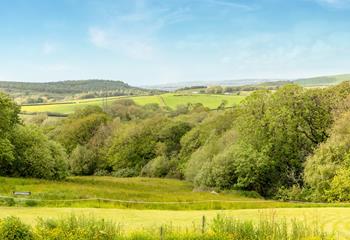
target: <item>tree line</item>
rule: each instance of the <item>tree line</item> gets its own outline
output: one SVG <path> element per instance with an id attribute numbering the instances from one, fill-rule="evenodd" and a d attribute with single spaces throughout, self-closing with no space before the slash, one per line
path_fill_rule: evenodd
<path id="1" fill-rule="evenodd" d="M 220 109 L 211 112 L 201 104 L 181 105 L 171 111 L 156 104 L 138 105 L 131 100 L 125 99 L 118 100 L 107 109 L 93 106 L 78 110 L 64 120 L 52 123 L 44 116 L 34 117 L 29 124 L 22 124 L 18 117 L 19 109 L 6 94 L 0 94 L 0 174 L 4 176 L 16 176 L 55 179 L 62 179 L 69 175 L 108 175 L 120 177 L 130 177 L 137 176 L 177 178 L 193 182 L 194 187 L 200 189 L 236 189 L 257 192 L 263 196 L 289 200 L 344 201 L 350 200 L 350 130 L 350 82 L 345 82 L 336 86 L 320 89 L 308 89 L 292 84 L 280 87 L 277 91 L 259 90 L 249 95 L 241 104 L 230 109 Z"/>
<path id="2" fill-rule="evenodd" d="M 162 93 L 164 91 L 145 89 L 131 86 L 121 81 L 92 79 L 90 80 L 73 80 L 54 82 L 39 83 L 37 82 L 22 82 L 0 81 L 0 90 L 8 93 L 11 97 L 15 98 L 16 102 L 23 104 L 36 104 L 45 103 L 70 99 L 86 99 L 102 97 L 120 96 L 143 95 L 150 95 Z"/>

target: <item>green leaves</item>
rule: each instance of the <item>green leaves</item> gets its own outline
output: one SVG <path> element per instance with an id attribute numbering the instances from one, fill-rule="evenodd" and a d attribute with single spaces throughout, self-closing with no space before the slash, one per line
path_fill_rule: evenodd
<path id="1" fill-rule="evenodd" d="M 31 177 L 49 179 L 62 179 L 67 176 L 68 167 L 66 154 L 62 146 L 55 142 L 48 139 L 37 127 L 31 126 L 17 126 L 13 134 L 12 141 L 14 146 L 15 158 L 11 171 L 12 175 L 27 177 Z"/>
<path id="2" fill-rule="evenodd" d="M 2 138 L 6 136 L 19 121 L 18 115 L 20 111 L 20 108 L 14 103 L 10 97 L 0 92 L 0 137 Z"/>

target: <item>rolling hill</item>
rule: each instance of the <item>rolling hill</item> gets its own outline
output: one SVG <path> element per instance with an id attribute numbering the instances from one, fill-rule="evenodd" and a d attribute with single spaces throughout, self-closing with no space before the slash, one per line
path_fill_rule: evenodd
<path id="1" fill-rule="evenodd" d="M 172 91 L 183 88 L 189 88 L 195 86 L 224 86 L 247 87 L 273 87 L 293 83 L 308 87 L 313 86 L 324 86 L 337 84 L 344 81 L 350 80 L 350 74 L 340 74 L 342 75 L 337 75 L 321 76 L 308 78 L 286 79 L 237 79 L 233 80 L 213 81 L 206 81 L 186 82 L 166 84 L 162 84 L 150 86 L 150 88 L 155 89 L 167 90 Z"/>
<path id="2" fill-rule="evenodd" d="M 55 82 L 46 82 L 42 83 L 36 82 L 14 82 L 0 81 L 0 88 L 9 91 L 16 91 L 14 90 L 23 91 L 28 91 L 39 92 L 63 94 L 72 93 L 92 92 L 109 91 L 118 91 L 122 93 L 126 92 L 133 92 L 137 93 L 139 92 L 144 93 L 149 92 L 148 90 L 136 87 L 133 87 L 121 81 L 107 80 L 92 79 L 90 80 L 71 80 Z"/>
<path id="3" fill-rule="evenodd" d="M 344 81 L 349 81 L 350 79 L 350 74 L 344 74 L 340 75 L 336 75 L 324 76 L 308 78 L 298 79 L 292 82 L 299 84 L 303 86 L 317 86 L 334 85 L 340 83 Z"/>
<path id="4" fill-rule="evenodd" d="M 43 103 L 66 99 L 84 99 L 108 96 L 114 96 L 149 95 L 161 92 L 157 90 L 150 90 L 131 86 L 121 81 L 91 79 L 89 80 L 71 80 L 55 82 L 46 82 L 42 83 L 38 82 L 14 82 L 0 81 L 0 90 L 9 94 L 18 102 L 22 104 L 25 103 Z"/>

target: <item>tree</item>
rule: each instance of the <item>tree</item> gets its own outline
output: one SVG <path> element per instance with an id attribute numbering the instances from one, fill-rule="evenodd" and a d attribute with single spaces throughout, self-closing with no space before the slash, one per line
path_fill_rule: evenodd
<path id="1" fill-rule="evenodd" d="M 153 118 L 138 122 L 133 122 L 125 125 L 118 133 L 112 141 L 111 147 L 109 151 L 109 161 L 114 170 L 118 172 L 119 171 L 128 172 L 128 175 L 134 176 L 139 175 L 142 168 L 151 160 L 156 157 L 157 133 L 164 125 L 168 119 L 155 117 Z"/>
<path id="2" fill-rule="evenodd" d="M 9 132 L 14 128 L 17 123 L 19 123 L 19 119 L 18 115 L 20 111 L 20 109 L 10 98 L 10 97 L 0 92 L 0 138 L 2 138 L 6 137 Z"/>
<path id="3" fill-rule="evenodd" d="M 342 197 L 336 196 L 342 192 L 341 186 L 335 183 L 346 176 L 345 172 L 350 170 L 350 128 L 349 124 L 350 118 L 350 112 L 347 112 L 335 122 L 332 128 L 330 138 L 319 146 L 319 148 L 315 150 L 314 154 L 309 157 L 306 161 L 304 178 L 306 183 L 313 190 L 314 198 L 320 200 L 327 200 L 329 197 L 327 191 L 331 195 L 330 199 L 338 199 Z M 346 185 L 343 185 L 345 190 Z M 337 190 L 334 189 L 335 186 Z"/>
<path id="4" fill-rule="evenodd" d="M 98 165 L 95 154 L 92 150 L 89 149 L 85 146 L 78 145 L 72 152 L 69 159 L 69 164 L 71 173 L 75 175 L 93 175 L 94 173 L 97 169 Z"/>
<path id="5" fill-rule="evenodd" d="M 55 142 L 50 140 L 44 135 L 40 129 L 34 126 L 25 126 L 17 125 L 11 139 L 14 147 L 15 156 L 15 160 L 12 165 L 11 175 L 15 176 L 51 179 L 62 179 L 67 176 L 67 171 L 68 167 L 66 154 L 62 146 Z"/>
<path id="6" fill-rule="evenodd" d="M 5 176 L 11 173 L 12 169 L 12 166 L 15 159 L 14 154 L 14 147 L 10 141 L 6 138 L 0 138 L 0 174 L 1 176 Z"/>
<path id="7" fill-rule="evenodd" d="M 281 186 L 289 187 L 295 185 L 303 185 L 303 177 L 304 163 L 307 156 L 322 142 L 326 140 L 328 136 L 327 131 L 333 120 L 331 109 L 331 105 L 324 90 L 306 90 L 296 85 L 287 85 L 282 87 L 274 93 L 267 91 L 258 91 L 246 98 L 240 109 L 240 115 L 236 124 L 239 131 L 240 141 L 244 148 L 250 149 L 254 152 L 259 154 L 259 159 L 262 159 L 263 165 L 270 164 L 269 174 L 263 174 L 263 179 L 258 180 L 264 183 L 260 189 L 260 193 L 264 195 L 272 194 Z"/>
<path id="8" fill-rule="evenodd" d="M 76 113 L 65 121 L 59 126 L 51 132 L 52 137 L 62 144 L 70 154 L 77 145 L 84 145 L 88 143 L 88 142 L 94 135 L 101 125 L 105 124 L 108 120 L 108 116 L 104 113 L 99 111 L 91 111 L 91 109 L 86 109 L 81 112 Z"/>
<path id="9" fill-rule="evenodd" d="M 18 106 L 6 95 L 0 92 L 0 175 L 6 175 L 11 172 L 12 165 L 15 159 L 14 156 L 14 147 L 9 139 L 15 127 L 19 122 L 19 118 L 18 115 L 20 110 Z"/>

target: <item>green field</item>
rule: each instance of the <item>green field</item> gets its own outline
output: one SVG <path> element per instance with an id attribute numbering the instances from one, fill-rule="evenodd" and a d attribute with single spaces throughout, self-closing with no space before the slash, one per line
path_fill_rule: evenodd
<path id="1" fill-rule="evenodd" d="M 190 183 L 173 179 L 133 178 L 93 177 L 70 177 L 65 181 L 61 182 L 31 179 L 9 178 L 0 177 L 0 195 L 3 197 L 12 197 L 12 191 L 31 191 L 32 195 L 25 199 L 15 199 L 18 206 L 27 206 L 30 199 L 35 199 L 35 206 L 72 207 L 95 207 L 118 208 L 151 209 L 195 210 L 202 209 L 230 209 L 253 208 L 285 207 L 292 206 L 304 206 L 302 205 L 264 200 L 260 198 L 251 198 L 245 197 L 242 193 L 233 191 L 221 193 L 217 193 L 193 191 L 193 187 Z"/>
<path id="2" fill-rule="evenodd" d="M 182 95 L 168 93 L 168 94 L 148 96 L 122 97 L 110 97 L 107 102 L 110 104 L 111 103 L 118 99 L 124 98 L 133 99 L 137 104 L 141 105 L 145 105 L 151 103 L 155 103 L 161 106 L 167 106 L 173 109 L 178 105 L 190 103 L 201 103 L 205 106 L 211 109 L 215 109 L 220 105 L 223 100 L 227 101 L 227 106 L 231 106 L 235 104 L 239 104 L 244 97 L 243 96 L 225 95 L 218 95 L 200 94 L 190 95 L 186 94 Z M 103 102 L 103 98 L 95 98 L 97 99 L 80 100 L 76 100 L 67 102 L 57 103 L 42 105 L 38 105 L 22 106 L 22 112 L 50 112 L 66 114 L 72 113 L 75 109 L 83 107 L 90 105 L 97 105 L 102 106 Z"/>
<path id="3" fill-rule="evenodd" d="M 257 197 L 253 198 L 251 193 L 244 193 L 235 191 L 217 192 L 193 191 L 192 185 L 188 182 L 172 179 L 140 178 L 90 177 L 70 177 L 63 181 L 53 181 L 33 179 L 11 178 L 0 177 L 0 199 L 3 205 L 8 205 L 8 198 L 13 198 L 12 191 L 28 191 L 33 192 L 31 196 L 24 198 L 20 198 L 14 197 L 15 202 L 14 206 L 69 207 L 126 208 L 135 209 L 185 210 L 208 210 L 231 209 L 246 209 L 296 207 L 294 208 L 309 207 L 350 206 L 350 204 L 327 204 L 286 202 L 267 200 Z"/>
<path id="4" fill-rule="evenodd" d="M 236 218 L 240 220 L 249 220 L 258 222 L 262 217 L 291 220 L 306 221 L 311 224 L 318 223 L 328 231 L 338 231 L 341 237 L 350 237 L 350 211 L 349 204 L 327 204 L 280 202 L 248 197 L 242 193 L 233 191 L 220 193 L 202 192 L 193 191 L 192 185 L 187 182 L 171 179 L 135 178 L 89 177 L 71 177 L 62 182 L 32 179 L 10 178 L 0 177 L 0 192 L 1 198 L 0 219 L 9 216 L 18 216 L 26 223 L 34 225 L 38 217 L 47 218 L 59 218 L 68 216 L 72 214 L 108 219 L 123 226 L 127 230 L 157 227 L 161 225 L 168 224 L 182 228 L 189 228 L 200 224 L 202 216 L 206 217 L 209 221 L 218 214 Z M 31 191 L 32 195 L 28 197 L 16 197 L 13 206 L 6 205 L 13 196 L 12 191 Z"/>
<path id="5" fill-rule="evenodd" d="M 195 211 L 180 211 L 158 210 L 143 210 L 121 209 L 75 208 L 14 208 L 2 207 L 0 210 L 0 219 L 9 216 L 16 216 L 23 220 L 25 223 L 33 225 L 36 224 L 36 219 L 41 218 L 47 219 L 50 218 L 60 218 L 69 216 L 73 214 L 77 216 L 92 216 L 95 218 L 101 218 L 111 220 L 127 231 L 137 230 L 144 228 L 156 228 L 162 225 L 170 225 L 184 229 L 190 229 L 200 226 L 202 217 L 205 216 L 209 224 L 211 219 L 219 214 L 222 215 L 235 218 L 239 220 L 247 220 L 257 222 L 262 218 L 273 218 L 277 221 L 282 220 L 292 221 L 293 220 L 306 221 L 309 225 L 318 224 L 327 232 L 336 232 L 336 236 L 340 239 L 348 239 L 350 236 L 350 208 L 297 208 L 267 209 L 263 210 L 259 209 L 231 210 Z"/>

